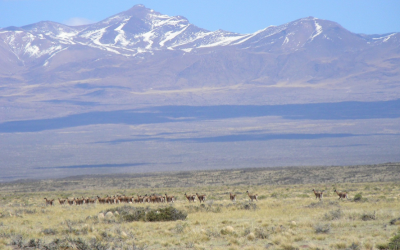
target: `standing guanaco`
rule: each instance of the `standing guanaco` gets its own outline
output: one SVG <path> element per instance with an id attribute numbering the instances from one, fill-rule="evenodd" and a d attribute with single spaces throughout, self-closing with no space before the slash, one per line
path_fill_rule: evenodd
<path id="1" fill-rule="evenodd" d="M 256 194 L 254 195 L 249 193 L 249 191 L 246 191 L 246 192 L 248 195 L 251 201 L 255 200 L 258 201 L 257 196 L 258 198 L 258 194 Z"/>
<path id="2" fill-rule="evenodd" d="M 316 199 L 322 200 L 323 195 L 323 191 L 319 192 L 315 191 L 315 189 L 311 190 L 313 191 L 316 197 Z"/>
<path id="3" fill-rule="evenodd" d="M 343 201 L 344 198 L 348 199 L 348 196 L 346 192 L 337 192 L 337 191 L 335 188 L 334 192 L 337 193 L 338 197 L 339 195 L 339 200 L 342 199 Z"/>
<path id="4" fill-rule="evenodd" d="M 232 201 L 236 201 L 236 194 L 232 195 L 234 194 L 230 193 L 230 200 Z"/>
<path id="5" fill-rule="evenodd" d="M 173 196 L 168 196 L 165 192 L 165 199 L 167 203 L 169 202 L 174 203 L 175 197 Z"/>
<path id="6" fill-rule="evenodd" d="M 190 204 L 190 202 L 195 202 L 195 195 L 187 195 L 185 192 L 185 196 L 188 200 Z"/>
<path id="7" fill-rule="evenodd" d="M 206 195 L 205 194 L 199 195 L 197 192 L 196 195 L 198 198 L 201 204 L 202 200 L 204 203 L 206 199 Z"/>
<path id="8" fill-rule="evenodd" d="M 46 200 L 46 207 L 48 205 L 53 206 L 54 199 L 50 200 L 47 199 L 47 198 L 43 198 Z"/>

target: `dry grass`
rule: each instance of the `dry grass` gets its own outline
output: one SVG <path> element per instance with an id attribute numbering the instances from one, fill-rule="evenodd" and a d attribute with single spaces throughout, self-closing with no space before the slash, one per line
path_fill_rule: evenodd
<path id="1" fill-rule="evenodd" d="M 15 249 L 24 246 L 53 249 L 70 246 L 80 249 L 188 249 L 375 249 L 388 243 L 390 238 L 400 229 L 396 219 L 400 217 L 400 182 L 371 182 L 369 183 L 341 183 L 273 185 L 203 185 L 196 187 L 161 187 L 110 189 L 95 188 L 48 191 L 20 192 L 25 190 L 18 189 L 16 184 L 4 184 L 0 199 L 0 249 Z M 97 218 L 99 213 L 123 206 L 122 204 L 106 205 L 59 206 L 58 201 L 55 206 L 45 206 L 44 197 L 55 199 L 59 197 L 91 197 L 118 194 L 134 195 L 154 193 L 175 195 L 178 199 L 172 206 L 188 214 L 186 221 L 148 222 L 141 221 L 129 222 L 121 221 L 117 214 L 101 219 Z M 184 196 L 184 192 L 191 193 L 205 193 L 208 200 L 200 205 L 198 201 L 189 204 Z M 171 204 L 129 204 L 128 206 L 157 209 Z M 339 201 L 337 195 L 333 192 L 335 188 L 349 193 L 350 200 Z M 323 201 L 316 201 L 312 188 L 325 191 Z M 249 202 L 246 190 L 259 194 L 259 202 Z M 235 204 L 229 200 L 229 192 L 238 194 Z M 353 197 L 362 192 L 362 201 L 354 202 Z M 38 187 L 46 191 L 46 186 Z"/>

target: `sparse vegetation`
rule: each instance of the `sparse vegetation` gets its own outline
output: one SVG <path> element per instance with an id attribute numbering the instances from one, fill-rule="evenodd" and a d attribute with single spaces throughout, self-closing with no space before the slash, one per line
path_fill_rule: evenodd
<path id="1" fill-rule="evenodd" d="M 87 189 L 69 189 L 50 191 L 47 183 L 40 192 L 25 192 L 24 183 L 19 186 L 15 184 L 0 193 L 0 249 L 151 249 L 180 249 L 184 248 L 205 249 L 303 249 L 345 249 L 391 249 L 398 244 L 399 235 L 398 230 L 400 223 L 399 199 L 400 183 L 396 182 L 352 183 L 340 183 L 340 189 L 357 195 L 362 190 L 363 203 L 351 200 L 339 201 L 338 196 L 333 190 L 338 184 L 326 184 L 318 186 L 318 190 L 327 190 L 322 201 L 317 201 L 313 191 L 315 184 L 268 185 L 211 186 L 205 183 L 194 188 L 185 186 L 183 180 L 182 187 L 146 187 L 121 189 L 99 186 L 94 182 L 86 181 Z M 142 203 L 106 204 L 60 205 L 46 206 L 43 196 L 51 199 L 81 197 L 103 197 L 115 195 L 125 195 L 130 197 L 148 193 L 168 194 L 179 198 L 173 203 Z M 198 199 L 194 202 L 190 202 L 184 197 L 185 192 L 189 194 L 206 194 L 208 199 L 200 204 Z M 254 194 L 259 194 L 259 200 L 250 202 L 247 190 Z M 230 192 L 236 194 L 236 202 L 230 200 Z M 380 198 L 384 194 L 386 199 Z M 159 182 L 163 183 L 161 176 Z"/>

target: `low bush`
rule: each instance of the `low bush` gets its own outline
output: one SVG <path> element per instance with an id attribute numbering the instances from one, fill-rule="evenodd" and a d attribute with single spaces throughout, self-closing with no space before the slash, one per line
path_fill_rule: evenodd
<path id="1" fill-rule="evenodd" d="M 370 214 L 364 213 L 361 217 L 361 218 L 363 221 L 376 220 L 376 214 L 374 210 L 374 213 Z"/>
<path id="2" fill-rule="evenodd" d="M 148 221 L 152 222 L 159 221 L 168 221 L 185 220 L 188 215 L 184 212 L 179 210 L 171 206 L 163 208 L 156 209 L 144 208 L 139 208 L 126 205 L 127 206 L 118 207 L 110 210 L 104 211 L 104 213 L 111 212 L 113 213 L 118 212 L 119 214 L 118 219 L 124 221 L 128 222 L 137 221 Z"/>
<path id="3" fill-rule="evenodd" d="M 146 219 L 148 221 L 168 221 L 185 220 L 187 216 L 188 215 L 184 212 L 179 210 L 171 206 L 172 207 L 168 207 L 155 210 L 151 210 L 147 212 L 147 216 Z"/>
<path id="4" fill-rule="evenodd" d="M 49 228 L 47 229 L 43 229 L 42 232 L 43 234 L 48 235 L 55 235 L 57 234 L 57 230 Z"/>
<path id="5" fill-rule="evenodd" d="M 362 193 L 357 193 L 354 197 L 353 201 L 354 200 L 356 202 L 365 202 L 369 199 L 366 198 L 363 198 Z"/>
<path id="6" fill-rule="evenodd" d="M 360 250 L 361 248 L 362 247 L 358 244 L 353 242 L 348 248 L 350 250 Z"/>
<path id="7" fill-rule="evenodd" d="M 330 212 L 325 214 L 324 217 L 325 220 L 336 220 L 340 219 L 343 215 L 343 212 L 339 209 L 331 211 Z"/>
<path id="8" fill-rule="evenodd" d="M 391 238 L 388 244 L 390 250 L 400 250 L 400 230 L 396 235 Z"/>
<path id="9" fill-rule="evenodd" d="M 374 246 L 378 249 L 381 250 L 388 250 L 389 249 L 389 245 L 386 243 L 378 243 Z"/>
<path id="10" fill-rule="evenodd" d="M 331 228 L 332 227 L 328 224 L 324 225 L 319 224 L 314 226 L 315 232 L 315 233 L 319 234 L 321 233 L 325 233 L 325 234 L 330 232 Z"/>
<path id="11" fill-rule="evenodd" d="M 393 225 L 400 224 L 400 217 L 398 218 L 393 219 L 390 221 L 390 225 Z"/>
<path id="12" fill-rule="evenodd" d="M 267 239 L 269 238 L 269 234 L 263 229 L 265 228 L 256 228 L 255 231 L 255 237 L 261 239 Z"/>

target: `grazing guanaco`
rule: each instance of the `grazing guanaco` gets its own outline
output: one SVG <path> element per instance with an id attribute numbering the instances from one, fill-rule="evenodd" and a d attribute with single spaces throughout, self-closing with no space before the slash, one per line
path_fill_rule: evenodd
<path id="1" fill-rule="evenodd" d="M 335 188 L 334 192 L 337 193 L 338 197 L 339 195 L 339 200 L 344 198 L 348 199 L 348 196 L 346 192 L 337 192 L 337 191 Z"/>
<path id="2" fill-rule="evenodd" d="M 230 200 L 232 201 L 236 201 L 236 194 L 232 195 L 234 194 L 230 193 Z"/>
<path id="3" fill-rule="evenodd" d="M 144 197 L 143 198 L 142 204 L 143 203 L 147 202 L 150 203 L 150 198 L 146 193 Z"/>
<path id="4" fill-rule="evenodd" d="M 84 199 L 83 198 L 81 199 L 77 198 L 79 199 L 74 198 L 75 203 L 76 205 L 80 205 L 84 204 Z"/>
<path id="5" fill-rule="evenodd" d="M 46 200 L 46 207 L 48 205 L 53 206 L 54 199 L 50 200 L 47 199 L 47 198 L 43 198 Z"/>
<path id="6" fill-rule="evenodd" d="M 62 199 L 58 198 L 58 199 L 60 205 L 64 205 L 66 203 L 66 199 Z"/>
<path id="7" fill-rule="evenodd" d="M 73 205 L 74 204 L 74 200 L 71 200 L 67 199 L 67 201 L 69 205 Z"/>
<path id="8" fill-rule="evenodd" d="M 315 189 L 311 190 L 313 191 L 316 197 L 316 199 L 322 200 L 323 196 L 323 191 L 319 192 L 315 191 Z"/>
<path id="9" fill-rule="evenodd" d="M 258 194 L 256 194 L 254 195 L 249 193 L 249 191 L 246 191 L 246 192 L 248 195 L 251 201 L 255 200 L 258 201 L 257 196 L 258 198 Z"/>
<path id="10" fill-rule="evenodd" d="M 101 204 L 105 204 L 106 202 L 106 198 L 101 198 L 98 196 L 97 195 L 98 202 Z"/>
<path id="11" fill-rule="evenodd" d="M 168 196 L 165 192 L 165 199 L 167 203 L 169 202 L 174 203 L 175 197 L 173 196 Z"/>
<path id="12" fill-rule="evenodd" d="M 206 199 L 206 195 L 202 194 L 203 195 L 199 195 L 197 192 L 196 195 L 198 198 L 201 204 L 202 200 L 204 203 Z"/>
<path id="13" fill-rule="evenodd" d="M 97 199 L 96 198 L 94 199 L 88 198 L 86 201 L 87 204 L 95 204 Z"/>
<path id="14" fill-rule="evenodd" d="M 185 192 L 185 196 L 188 200 L 190 204 L 190 202 L 195 202 L 195 195 L 187 195 Z"/>

